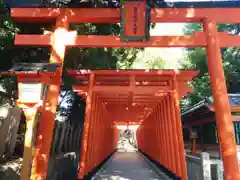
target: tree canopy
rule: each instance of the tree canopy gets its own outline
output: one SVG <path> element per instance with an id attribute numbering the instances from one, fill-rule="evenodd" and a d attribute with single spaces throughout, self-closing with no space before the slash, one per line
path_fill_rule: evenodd
<path id="1" fill-rule="evenodd" d="M 197 69 L 201 71 L 198 76 L 192 83 L 194 89 L 194 93 L 192 93 L 182 101 L 183 109 L 185 109 L 193 105 L 202 100 L 206 97 L 211 96 L 211 90 L 209 78 L 207 62 L 207 58 L 205 48 L 197 48 L 193 49 L 187 49 L 187 53 L 185 58 L 182 64 L 185 69 Z M 221 53 L 223 61 L 223 66 L 229 94 L 230 93 L 235 93 L 240 92 L 240 80 L 239 82 L 240 74 L 240 50 L 237 48 L 221 48 Z M 230 33 L 228 34 L 237 35 L 240 33 L 240 24 L 218 24 L 218 31 L 224 31 Z M 202 26 L 199 24 L 187 24 L 184 29 L 186 34 L 191 34 L 197 31 L 202 31 Z"/>

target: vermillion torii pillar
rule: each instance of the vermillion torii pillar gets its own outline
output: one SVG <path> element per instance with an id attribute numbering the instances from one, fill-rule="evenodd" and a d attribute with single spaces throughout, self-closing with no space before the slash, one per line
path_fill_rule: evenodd
<path id="1" fill-rule="evenodd" d="M 50 63 L 60 63 L 61 66 L 56 73 L 58 73 L 54 80 L 54 83 L 48 87 L 46 94 L 46 98 L 43 103 L 42 110 L 42 115 L 40 119 L 36 143 L 36 151 L 34 155 L 32 168 L 31 173 L 31 180 L 42 180 L 47 178 L 48 164 L 51 146 L 55 119 L 56 111 L 60 89 L 63 64 L 65 53 L 66 45 L 66 41 L 73 40 L 69 35 L 68 28 L 68 11 L 62 11 L 56 21 L 56 28 L 54 32 L 51 37 L 52 49 L 50 59 Z"/>
<path id="2" fill-rule="evenodd" d="M 217 125 L 220 144 L 221 156 L 222 156 L 225 174 L 226 180 L 235 180 L 240 179 L 240 175 L 239 171 L 237 155 L 236 149 L 236 145 L 231 113 L 227 91 L 225 78 L 223 70 L 222 58 L 221 57 L 220 46 L 217 29 L 217 25 L 215 21 L 208 19 L 204 19 L 203 24 L 204 30 L 206 34 L 207 45 L 208 67 L 209 74 L 213 97 L 214 101 L 214 105 L 216 116 L 216 121 Z"/>
<path id="3" fill-rule="evenodd" d="M 89 78 L 89 84 L 87 96 L 86 103 L 85 116 L 83 132 L 82 139 L 81 151 L 80 162 L 79 172 L 78 177 L 79 179 L 83 179 L 86 172 L 87 164 L 86 166 L 87 158 L 87 152 L 89 144 L 88 140 L 90 127 L 90 120 L 92 105 L 92 101 L 93 91 L 92 91 L 94 84 L 95 76 L 93 73 Z"/>

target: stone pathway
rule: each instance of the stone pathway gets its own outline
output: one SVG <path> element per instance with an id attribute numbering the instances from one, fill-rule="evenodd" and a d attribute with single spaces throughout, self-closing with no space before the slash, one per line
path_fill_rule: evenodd
<path id="1" fill-rule="evenodd" d="M 109 159 L 103 167 L 96 174 L 92 179 L 93 180 L 168 180 L 170 179 L 161 172 L 156 172 L 139 152 L 116 152 L 111 159 Z"/>

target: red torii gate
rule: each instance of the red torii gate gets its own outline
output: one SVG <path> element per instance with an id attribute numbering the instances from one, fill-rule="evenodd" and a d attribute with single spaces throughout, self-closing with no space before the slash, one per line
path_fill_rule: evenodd
<path id="1" fill-rule="evenodd" d="M 143 30 L 145 23 L 143 16 L 147 13 L 142 6 L 135 12 L 139 18 L 133 22 L 131 18 L 133 14 L 133 9 L 143 2 L 126 2 L 125 7 L 127 11 L 125 27 L 125 35 L 137 37 L 137 41 L 133 41 L 130 36 L 129 42 L 121 41 L 120 37 L 116 36 L 87 36 L 77 35 L 68 31 L 68 25 L 75 22 L 92 23 L 119 23 L 121 18 L 120 9 L 116 8 L 110 9 L 106 8 L 88 9 L 84 9 L 78 8 L 74 9 L 28 8 L 21 8 L 11 9 L 11 16 L 17 21 L 28 21 L 32 22 L 41 21 L 45 22 L 56 20 L 56 28 L 52 34 L 40 35 L 16 35 L 15 44 L 20 45 L 49 46 L 53 47 L 50 59 L 51 63 L 63 63 L 65 50 L 67 46 L 88 47 L 206 47 L 207 49 L 209 74 L 213 93 L 219 137 L 220 141 L 221 153 L 224 164 L 225 175 L 227 179 L 239 179 L 239 169 L 237 160 L 236 147 L 233 128 L 224 75 L 222 67 L 222 61 L 220 51 L 220 47 L 239 46 L 240 36 L 231 36 L 226 33 L 217 31 L 216 23 L 240 23 L 239 8 L 168 8 L 164 9 L 160 8 L 152 8 L 150 14 L 151 18 L 151 22 L 157 23 L 166 22 L 199 22 L 203 24 L 204 32 L 199 32 L 192 35 L 182 36 L 158 36 L 152 37 L 148 40 L 144 38 L 147 32 Z M 51 113 L 46 114 L 41 120 L 34 159 L 34 164 L 32 172 L 33 179 L 40 179 L 46 176 L 49 151 L 51 144 L 52 130 L 54 126 L 54 120 L 59 90 L 62 67 L 58 73 L 56 82 L 47 90 L 47 106 L 51 109 Z M 84 172 L 83 164 L 79 175 L 81 179 Z M 187 179 L 186 174 L 181 174 L 182 179 Z M 135 25 L 140 29 L 136 33 Z M 138 41 L 141 36 L 144 41 Z M 47 129 L 44 124 L 48 124 Z"/>
<path id="2" fill-rule="evenodd" d="M 69 70 L 68 72 L 79 84 L 73 87 L 74 91 L 80 94 L 87 93 L 87 101 L 94 101 L 93 105 L 98 106 L 90 110 L 86 111 L 85 126 L 85 132 L 83 136 L 82 143 L 83 144 L 81 158 L 81 169 L 80 175 L 90 172 L 96 167 L 96 165 L 101 163 L 98 158 L 91 158 L 97 156 L 95 150 L 98 146 L 94 145 L 98 142 L 96 138 L 100 134 L 95 126 L 96 122 L 96 114 L 99 114 L 98 108 L 102 105 L 108 112 L 108 116 L 103 118 L 102 122 L 109 119 L 116 125 L 125 125 L 140 124 L 144 125 L 143 130 L 146 123 L 151 123 L 154 127 L 161 126 L 163 128 L 162 123 L 160 126 L 160 121 L 166 120 L 164 123 L 165 134 L 160 129 L 154 128 L 147 134 L 152 135 L 152 132 L 161 134 L 165 141 L 160 141 L 159 136 L 152 136 L 156 139 L 147 143 L 142 143 L 140 135 L 138 144 L 140 149 L 148 153 L 156 160 L 160 162 L 179 177 L 185 179 L 187 178 L 185 157 L 184 152 L 184 145 L 182 135 L 182 129 L 180 117 L 180 112 L 177 95 L 181 97 L 193 90 L 186 84 L 199 73 L 196 71 L 183 71 L 167 70 L 163 71 L 157 70 L 148 71 L 140 70 L 120 70 L 116 71 L 110 70 L 84 71 L 73 71 Z M 115 150 L 113 149 L 108 149 L 111 151 L 106 151 L 103 155 L 99 154 L 101 161 Z M 158 109 L 160 103 L 165 112 L 167 110 L 172 114 L 172 118 Z M 161 119 L 156 117 L 154 113 L 157 110 L 165 118 Z M 170 153 L 161 150 L 160 146 L 164 146 L 172 152 Z M 148 144 L 147 146 L 153 148 L 145 151 L 145 145 Z M 163 161 L 164 157 L 168 157 L 169 161 Z M 162 144 L 156 147 L 156 143 Z M 91 130 L 89 124 L 93 126 Z M 165 102 L 165 106 L 161 104 Z M 153 123 L 150 119 L 154 119 Z M 107 139 L 111 137 L 106 137 Z"/>

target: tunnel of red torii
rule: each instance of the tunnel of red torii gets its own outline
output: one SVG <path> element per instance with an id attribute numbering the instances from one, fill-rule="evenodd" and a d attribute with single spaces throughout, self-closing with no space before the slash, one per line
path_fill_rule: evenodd
<path id="1" fill-rule="evenodd" d="M 47 175 L 49 154 L 51 146 L 57 102 L 61 84 L 61 75 L 63 70 L 64 56 L 67 47 L 94 48 L 102 48 L 106 47 L 121 48 L 160 47 L 206 47 L 208 59 L 208 67 L 216 115 L 216 121 L 217 125 L 225 176 L 227 180 L 233 180 L 240 179 L 235 139 L 222 62 L 220 48 L 227 47 L 240 47 L 240 36 L 229 35 L 225 32 L 218 32 L 216 23 L 240 23 L 239 8 L 153 8 L 147 13 L 147 6 L 145 1 L 123 1 L 122 10 L 118 8 L 76 8 L 72 9 L 68 8 L 55 9 L 47 8 L 11 8 L 11 15 L 14 21 L 35 22 L 55 22 L 55 29 L 51 32 L 46 32 L 40 35 L 32 34 L 17 34 L 15 38 L 15 45 L 22 46 L 46 46 L 52 48 L 49 64 L 57 63 L 61 64 L 54 73 L 17 73 L 19 84 L 29 80 L 37 80 L 48 85 L 45 99 L 35 103 L 18 100 L 17 104 L 22 107 L 27 117 L 28 128 L 26 134 L 33 132 L 33 123 L 39 107 L 42 112 L 37 133 L 36 145 L 30 141 L 25 141 L 24 157 L 20 180 L 33 179 L 44 179 Z M 139 149 L 143 152 L 163 165 L 182 179 L 187 180 L 186 166 L 179 105 L 179 99 L 191 90 L 185 83 L 196 75 L 197 71 L 80 71 L 68 70 L 69 75 L 80 83 L 73 86 L 74 91 L 86 96 L 86 113 L 84 125 L 79 173 L 79 179 L 83 178 L 106 157 L 115 150 L 117 141 L 116 124 L 133 123 L 141 124 L 137 131 Z M 149 36 L 149 23 L 174 22 L 197 22 L 203 24 L 203 32 L 197 32 L 191 35 L 175 36 Z M 121 36 L 85 35 L 78 35 L 73 31 L 69 31 L 70 23 L 121 23 L 122 29 Z M 109 143 L 105 146 L 92 146 L 92 143 L 103 144 L 106 136 Z M 138 18 L 132 19 L 134 13 Z M 97 127 L 97 133 L 93 130 Z"/>
<path id="2" fill-rule="evenodd" d="M 94 154 L 97 147 L 94 143 L 96 142 L 96 136 L 100 136 L 94 123 L 96 116 L 93 114 L 98 114 L 102 107 L 106 112 L 106 116 L 100 116 L 100 122 L 106 122 L 105 118 L 110 119 L 110 123 L 114 124 L 116 129 L 116 125 L 140 125 L 137 134 L 138 145 L 141 150 L 149 155 L 156 160 L 164 164 L 170 170 L 175 173 L 180 177 L 186 176 L 186 169 L 180 167 L 185 167 L 184 146 L 182 135 L 182 129 L 180 117 L 180 112 L 178 100 L 178 96 L 182 97 L 192 90 L 188 83 L 191 79 L 197 75 L 198 71 L 156 70 L 149 71 L 139 70 L 120 70 L 116 71 L 110 70 L 86 71 L 82 70 L 78 71 L 73 71 L 69 70 L 68 74 L 74 78 L 78 85 L 73 86 L 73 90 L 81 94 L 88 94 L 87 100 L 92 99 L 91 101 L 94 105 L 89 104 L 89 108 L 91 107 L 92 120 L 87 118 L 89 114 L 86 114 L 85 122 L 93 125 L 92 131 L 89 135 L 93 132 L 92 139 L 88 139 L 87 134 L 83 135 L 83 144 L 89 144 L 89 148 L 85 158 L 91 161 L 83 160 L 89 172 L 95 167 L 93 165 L 101 162 L 95 162 Z M 144 138 L 148 138 L 152 135 L 151 142 L 144 143 Z M 146 130 L 145 134 L 141 133 L 146 127 L 147 129 L 150 124 L 150 132 Z M 171 150 L 171 153 L 167 153 L 166 149 Z M 163 145 L 165 149 L 160 149 Z M 160 139 L 161 136 L 164 140 Z"/>

